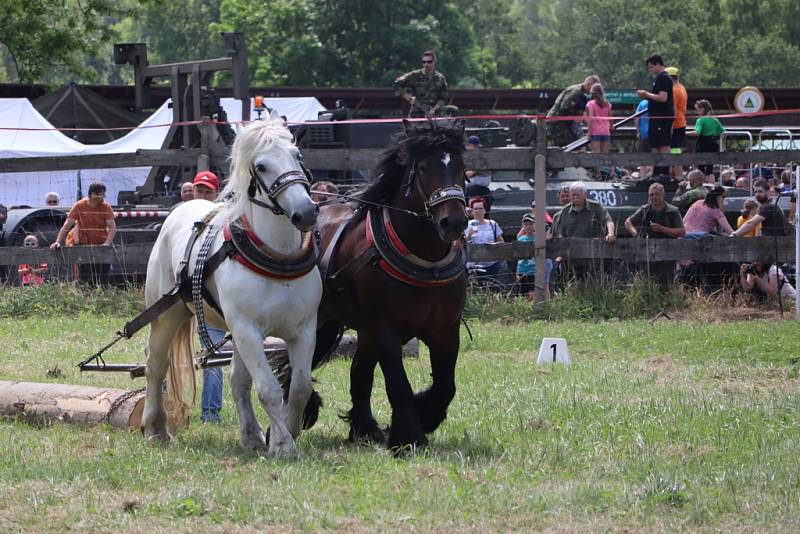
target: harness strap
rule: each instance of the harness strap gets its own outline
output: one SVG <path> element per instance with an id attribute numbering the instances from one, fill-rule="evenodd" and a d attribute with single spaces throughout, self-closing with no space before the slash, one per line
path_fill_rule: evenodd
<path id="1" fill-rule="evenodd" d="M 197 256 L 195 268 L 192 277 L 191 291 L 192 295 L 192 301 L 195 311 L 199 337 L 204 348 L 208 349 L 214 346 L 207 329 L 207 325 L 204 312 L 204 284 L 205 279 L 204 274 L 206 260 L 219 228 L 213 226 L 209 226 L 209 230 L 199 251 Z M 205 293 L 208 294 L 207 289 Z"/>
<path id="2" fill-rule="evenodd" d="M 188 302 L 191 301 L 191 289 L 190 278 L 185 278 L 183 282 L 177 284 L 152 305 L 124 325 L 121 333 L 128 340 L 144 327 L 160 316 L 181 300 Z M 219 266 L 223 262 L 236 251 L 227 242 L 208 259 L 204 271 L 204 279 L 208 278 Z M 204 297 L 209 305 L 221 316 L 224 316 L 209 291 L 205 290 Z"/>
<path id="3" fill-rule="evenodd" d="M 342 223 L 334 234 L 323 255 L 318 267 L 319 267 L 321 278 L 324 282 L 326 279 L 328 269 L 333 255 L 338 248 L 338 244 L 345 229 L 353 219 L 352 216 L 348 221 Z"/>

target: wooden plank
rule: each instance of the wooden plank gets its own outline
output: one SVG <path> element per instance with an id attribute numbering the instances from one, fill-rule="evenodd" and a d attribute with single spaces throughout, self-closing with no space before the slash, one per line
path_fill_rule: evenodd
<path id="1" fill-rule="evenodd" d="M 666 154 L 644 153 L 572 154 L 552 150 L 547 152 L 547 168 L 554 169 L 576 166 L 582 167 L 660 165 L 668 166 L 675 165 L 719 164 L 726 165 L 766 162 L 782 163 L 800 161 L 800 151 L 773 151 L 739 152 Z M 384 149 L 303 149 L 304 163 L 312 170 L 369 170 L 374 169 Z M 505 147 L 503 148 L 484 148 L 466 152 L 464 156 L 467 166 L 475 168 L 497 170 L 529 170 L 534 156 L 535 149 L 530 147 Z"/>
<path id="2" fill-rule="evenodd" d="M 173 63 L 141 67 L 140 72 L 142 78 L 151 77 L 169 76 L 174 72 L 181 74 L 191 74 L 196 65 L 199 72 L 213 72 L 221 70 L 231 70 L 233 66 L 233 61 L 231 57 L 214 59 Z"/>
<path id="3" fill-rule="evenodd" d="M 775 243 L 772 237 L 744 238 L 733 238 L 719 236 L 700 239 L 619 239 L 613 246 L 600 239 L 572 238 L 562 239 L 553 239 L 547 242 L 546 255 L 551 258 L 560 256 L 574 260 L 589 259 L 619 259 L 632 262 L 653 261 L 675 261 L 685 259 L 707 262 L 744 262 L 774 257 L 775 253 Z M 526 259 L 535 256 L 534 244 L 529 242 L 515 242 L 485 245 L 469 245 L 468 256 L 471 261 L 508 260 Z M 794 262 L 794 237 L 777 238 L 778 248 L 778 261 L 783 262 Z"/>
<path id="4" fill-rule="evenodd" d="M 198 156 L 203 152 L 199 149 L 188 149 L 186 150 L 139 150 L 135 153 L 106 154 L 17 158 L 0 158 L 0 173 L 29 172 L 68 170 L 95 169 L 137 167 L 142 167 L 168 165 L 182 165 L 191 166 L 196 164 Z"/>
<path id="5" fill-rule="evenodd" d="M 679 165 L 685 166 L 703 164 L 728 165 L 772 162 L 777 163 L 800 162 L 800 151 L 796 150 L 781 151 L 727 152 L 715 153 L 694 153 L 672 154 L 639 153 L 575 154 L 562 153 L 557 151 L 549 151 L 547 155 L 547 162 L 548 168 L 556 169 L 568 167 L 586 167 L 617 166 L 628 167 L 644 165 L 668 166 Z"/>
<path id="6" fill-rule="evenodd" d="M 129 266 L 146 265 L 154 243 L 139 243 L 137 244 L 116 244 L 112 246 L 85 246 L 63 247 L 57 250 L 46 248 L 35 249 L 16 247 L 0 247 L 0 266 L 14 266 L 23 263 L 47 263 L 52 266 L 62 264 L 85 263 L 112 264 L 122 266 Z"/>

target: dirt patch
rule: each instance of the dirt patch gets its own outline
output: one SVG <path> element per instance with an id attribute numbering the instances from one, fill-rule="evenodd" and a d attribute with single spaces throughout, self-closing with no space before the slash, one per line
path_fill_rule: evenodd
<path id="1" fill-rule="evenodd" d="M 662 380 L 672 379 L 678 374 L 679 370 L 678 366 L 672 358 L 668 356 L 654 356 L 645 360 L 642 365 L 642 370 L 646 375 L 654 374 L 658 375 L 659 379 Z"/>

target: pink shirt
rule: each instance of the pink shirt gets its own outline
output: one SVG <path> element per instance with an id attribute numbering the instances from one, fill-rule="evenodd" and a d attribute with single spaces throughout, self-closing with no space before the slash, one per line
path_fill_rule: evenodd
<path id="1" fill-rule="evenodd" d="M 611 120 L 590 120 L 588 125 L 589 133 L 593 136 L 598 135 L 609 136 L 611 131 L 610 126 Z M 586 109 L 589 115 L 595 117 L 611 117 L 611 103 L 607 101 L 605 106 L 601 107 L 596 101 L 592 99 L 586 105 Z"/>
<path id="2" fill-rule="evenodd" d="M 723 212 L 719 209 L 715 208 L 711 208 L 705 204 L 703 198 L 693 203 L 688 210 L 683 219 L 684 227 L 687 233 L 698 232 L 713 232 L 718 226 L 726 231 L 730 227 Z"/>

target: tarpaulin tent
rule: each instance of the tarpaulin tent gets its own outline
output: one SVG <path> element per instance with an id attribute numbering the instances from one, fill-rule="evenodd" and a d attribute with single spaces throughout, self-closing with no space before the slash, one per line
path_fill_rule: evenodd
<path id="1" fill-rule="evenodd" d="M 27 99 L 0 99 L 0 158 L 94 154 L 133 153 L 140 149 L 156 150 L 163 147 L 172 119 L 172 111 L 169 100 L 142 123 L 119 139 L 100 145 L 85 145 L 71 139 L 53 127 L 31 104 Z M 77 200 L 78 185 L 80 176 L 80 191 L 85 194 L 91 181 L 100 180 L 107 186 L 107 197 L 110 203 L 116 203 L 119 191 L 131 191 L 145 183 L 150 167 L 113 169 L 90 169 L 79 171 L 16 172 L 10 174 L 0 167 L 0 202 L 6 206 L 21 205 L 43 205 L 46 193 L 52 190 L 60 194 L 63 205 L 69 205 Z M 314 97 L 278 98 L 265 99 L 265 103 L 292 122 L 302 122 L 316 119 L 318 112 L 325 109 Z M 232 122 L 240 121 L 241 105 L 239 100 L 224 98 L 221 103 L 228 113 L 228 120 Z"/>
<path id="2" fill-rule="evenodd" d="M 104 144 L 124 136 L 129 130 L 114 130 L 114 128 L 134 127 L 139 125 L 144 117 L 127 110 L 115 103 L 106 99 L 89 89 L 70 82 L 54 92 L 45 95 L 33 101 L 33 106 L 49 123 L 58 128 L 70 128 L 85 129 L 63 132 L 68 136 L 84 144 Z"/>

